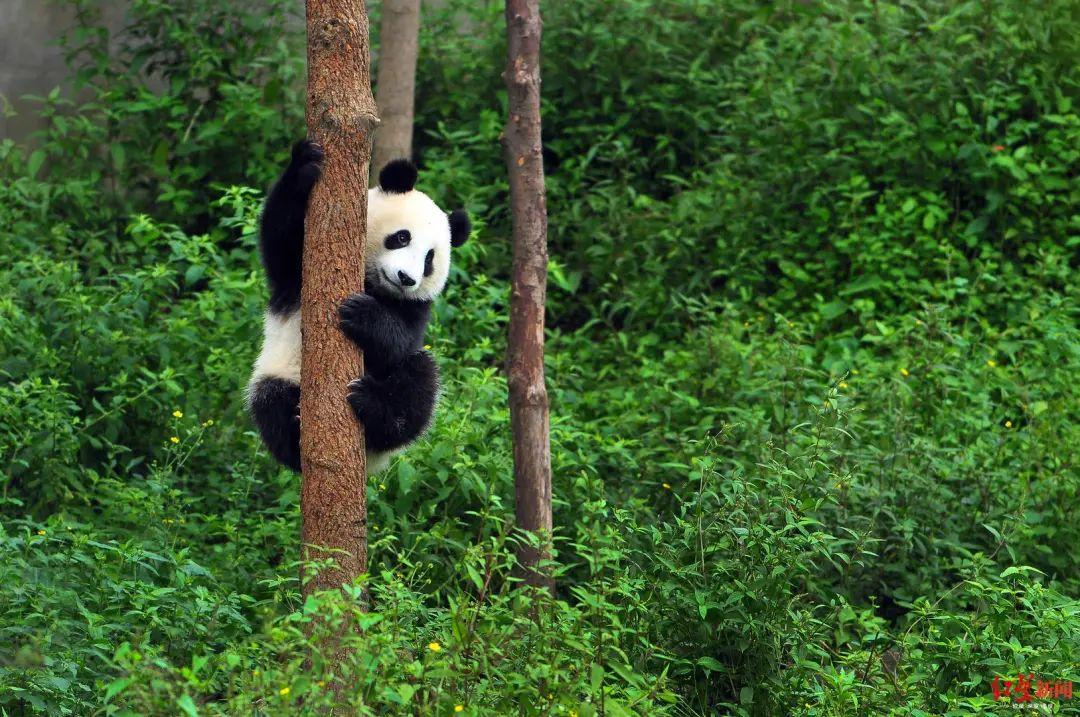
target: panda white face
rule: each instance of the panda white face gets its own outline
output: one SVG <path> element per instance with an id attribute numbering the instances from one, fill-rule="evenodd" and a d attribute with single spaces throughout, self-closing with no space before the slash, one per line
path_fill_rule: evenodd
<path id="1" fill-rule="evenodd" d="M 465 211 L 457 210 L 447 215 L 424 193 L 414 189 L 417 177 L 416 167 L 407 160 L 394 160 L 383 168 L 379 176 L 379 186 L 369 190 L 365 278 L 367 290 L 405 300 L 431 301 L 443 291 L 449 274 L 451 249 L 465 243 L 471 229 Z"/>
<path id="2" fill-rule="evenodd" d="M 366 255 L 366 285 L 372 290 L 406 300 L 429 301 L 439 295 L 445 286 L 449 274 L 451 247 L 451 230 L 449 218 L 431 199 L 421 192 L 413 190 L 403 193 L 387 192 L 379 188 L 369 189 Z"/>

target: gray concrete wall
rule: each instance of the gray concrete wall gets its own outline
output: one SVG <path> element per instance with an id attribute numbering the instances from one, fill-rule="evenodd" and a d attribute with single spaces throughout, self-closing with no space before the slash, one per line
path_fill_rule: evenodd
<path id="1" fill-rule="evenodd" d="M 0 138 L 24 139 L 27 135 L 40 127 L 40 121 L 34 114 L 34 105 L 21 99 L 26 94 L 45 95 L 54 87 L 62 85 L 67 74 L 62 55 L 55 43 L 63 31 L 71 25 L 73 14 L 65 4 L 51 0 L 0 0 Z M 98 0 L 106 13 L 107 25 L 117 28 L 122 26 L 122 4 L 113 0 Z"/>

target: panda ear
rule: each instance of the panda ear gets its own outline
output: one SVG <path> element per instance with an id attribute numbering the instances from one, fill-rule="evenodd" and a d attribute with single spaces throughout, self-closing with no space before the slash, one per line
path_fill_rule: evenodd
<path id="1" fill-rule="evenodd" d="M 451 235 L 451 243 L 452 247 L 459 247 L 464 244 L 469 237 L 471 230 L 471 224 L 467 213 L 462 209 L 453 210 L 449 215 L 449 220 Z"/>
<path id="2" fill-rule="evenodd" d="M 414 164 L 409 159 L 396 159 L 387 163 L 379 173 L 379 184 L 382 190 L 389 193 L 407 193 L 413 189 L 417 181 L 418 171 Z"/>

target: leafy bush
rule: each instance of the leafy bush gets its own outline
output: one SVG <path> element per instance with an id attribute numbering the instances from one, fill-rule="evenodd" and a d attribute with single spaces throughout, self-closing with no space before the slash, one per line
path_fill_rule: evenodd
<path id="1" fill-rule="evenodd" d="M 422 187 L 444 205 L 467 205 L 480 235 L 462 249 L 429 337 L 443 369 L 446 395 L 431 433 L 369 483 L 371 573 L 347 595 L 298 596 L 299 481 L 267 457 L 242 410 L 241 392 L 258 345 L 264 290 L 254 246 L 259 202 L 302 124 L 302 36 L 288 3 L 130 2 L 124 30 L 110 37 L 89 2 L 73 0 L 79 20 L 63 41 L 81 99 L 43 98 L 49 128 L 29 146 L 0 142 L 0 353 L 0 449 L 8 463 L 0 482 L 0 650 L 0 707 L 8 714 L 298 714 L 335 704 L 347 714 L 635 714 L 856 715 L 968 714 L 992 708 L 994 675 L 1077 680 L 1080 628 L 1076 569 L 1080 340 L 1077 282 L 1077 4 L 712 2 L 693 0 L 545 4 L 544 110 L 552 257 L 547 368 L 551 394 L 558 593 L 549 599 L 513 589 L 512 467 L 503 371 L 509 227 L 501 152 L 503 17 L 499 2 L 425 6 L 417 111 Z M 313 646 L 342 619 L 359 628 L 338 671 Z M 358 612 L 360 588 L 371 590 L 371 610 Z"/>

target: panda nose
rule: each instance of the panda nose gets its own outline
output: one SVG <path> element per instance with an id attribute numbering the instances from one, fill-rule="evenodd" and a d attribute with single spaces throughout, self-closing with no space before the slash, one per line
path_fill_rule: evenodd
<path id="1" fill-rule="evenodd" d="M 400 282 L 403 286 L 410 287 L 415 285 L 416 281 L 410 276 L 403 271 L 398 271 L 398 277 Z"/>

